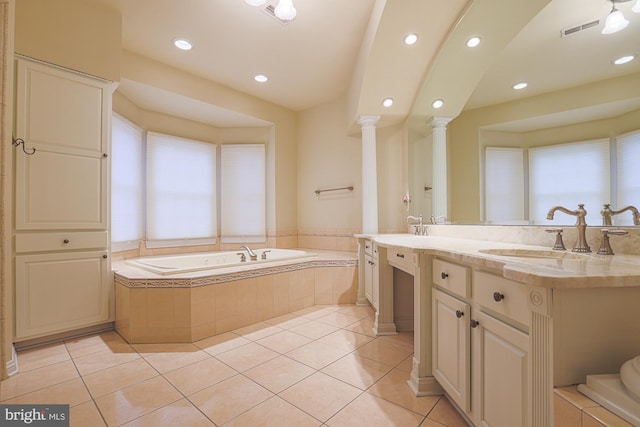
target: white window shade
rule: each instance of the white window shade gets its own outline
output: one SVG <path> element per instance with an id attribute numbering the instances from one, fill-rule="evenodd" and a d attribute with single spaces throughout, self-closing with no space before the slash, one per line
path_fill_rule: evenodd
<path id="1" fill-rule="evenodd" d="M 113 250 L 123 250 L 137 248 L 139 241 L 143 239 L 144 226 L 143 201 L 143 154 L 142 131 L 133 125 L 118 116 L 114 115 L 112 121 L 111 174 L 111 238 Z"/>
<path id="2" fill-rule="evenodd" d="M 640 132 L 635 132 L 618 137 L 616 143 L 617 169 L 617 206 L 612 206 L 612 210 L 618 210 L 630 205 L 640 208 L 640 169 L 637 164 L 640 158 Z M 617 215 L 612 218 L 614 225 L 633 225 L 632 215 L 630 211 Z"/>
<path id="3" fill-rule="evenodd" d="M 546 215 L 550 208 L 559 205 L 571 210 L 575 210 L 579 204 L 584 204 L 588 213 L 586 218 L 587 224 L 596 225 L 601 224 L 600 212 L 603 204 L 610 200 L 610 145 L 608 139 L 557 145 L 529 149 L 529 164 L 530 184 L 529 193 L 530 219 L 538 223 L 567 224 L 575 224 L 575 218 L 558 212 L 552 222 L 546 220 Z"/>
<path id="4" fill-rule="evenodd" d="M 524 162 L 525 150 L 520 148 L 507 148 L 487 147 L 485 151 L 485 217 L 486 221 L 504 223 L 525 221 L 525 208 L 524 203 L 525 179 Z"/>
<path id="5" fill-rule="evenodd" d="M 220 176 L 221 208 L 221 242 L 235 243 L 240 242 L 266 242 L 266 223 L 265 190 L 266 186 L 265 167 L 265 146 L 261 144 L 224 144 L 221 149 L 221 172 Z"/>
<path id="6" fill-rule="evenodd" d="M 147 238 L 149 247 L 187 245 L 215 243 L 217 234 L 216 201 L 216 145 L 156 133 L 147 132 Z"/>

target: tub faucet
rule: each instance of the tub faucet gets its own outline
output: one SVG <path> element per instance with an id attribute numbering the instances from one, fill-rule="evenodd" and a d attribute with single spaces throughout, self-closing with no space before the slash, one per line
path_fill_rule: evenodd
<path id="1" fill-rule="evenodd" d="M 423 223 L 423 217 L 420 213 L 419 217 L 411 216 L 411 215 L 407 217 L 407 223 L 411 225 L 416 225 L 414 234 L 419 235 L 426 235 L 427 231 L 426 227 Z M 418 225 L 417 223 L 411 221 L 418 221 Z"/>
<path id="2" fill-rule="evenodd" d="M 257 259 L 257 254 L 248 247 L 249 246 L 244 245 L 240 247 L 240 250 L 246 250 L 249 255 L 251 261 L 256 261 Z"/>
<path id="3" fill-rule="evenodd" d="M 549 220 L 553 220 L 555 212 L 558 210 L 569 215 L 576 216 L 577 218 L 576 224 L 577 234 L 577 239 L 572 250 L 574 252 L 588 253 L 592 251 L 586 241 L 586 229 L 587 225 L 585 219 L 587 212 L 584 208 L 584 204 L 578 204 L 578 209 L 573 211 L 561 206 L 555 206 L 548 211 L 547 218 Z"/>
<path id="4" fill-rule="evenodd" d="M 612 226 L 612 216 L 619 214 L 628 210 L 632 211 L 633 217 L 633 221 L 636 226 L 640 225 L 640 213 L 637 208 L 631 205 L 619 210 L 610 210 L 610 204 L 604 204 L 601 213 L 603 221 L 603 226 Z"/>

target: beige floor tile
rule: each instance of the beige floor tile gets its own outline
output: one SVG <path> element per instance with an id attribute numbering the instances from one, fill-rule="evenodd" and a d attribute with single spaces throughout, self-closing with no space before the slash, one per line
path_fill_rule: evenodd
<path id="1" fill-rule="evenodd" d="M 329 420 L 325 424 L 332 427 L 357 427 L 361 426 L 366 427 L 378 427 L 400 426 L 404 427 L 419 426 L 425 417 L 405 409 L 394 404 L 366 393 L 364 393 Z"/>
<path id="2" fill-rule="evenodd" d="M 363 345 L 371 342 L 373 338 L 353 332 L 344 330 L 339 330 L 321 338 L 318 341 L 343 350 L 352 351 Z"/>
<path id="3" fill-rule="evenodd" d="M 374 318 L 364 318 L 348 326 L 343 329 L 362 334 L 373 338 L 377 337 L 374 331 L 373 332 L 374 322 Z"/>
<path id="4" fill-rule="evenodd" d="M 287 314 L 270 319 L 265 320 L 266 323 L 277 326 L 283 329 L 289 329 L 307 322 L 312 320 L 308 318 L 303 316 L 298 316 L 291 314 Z"/>
<path id="5" fill-rule="evenodd" d="M 413 352 L 394 368 L 408 373 L 412 373 L 411 372 L 413 368 Z"/>
<path id="6" fill-rule="evenodd" d="M 251 341 L 247 339 L 231 332 L 227 332 L 193 343 L 198 347 L 213 356 L 247 344 Z"/>
<path id="7" fill-rule="evenodd" d="M 435 421 L 426 418 L 420 426 L 421 427 L 448 427 L 444 425 Z"/>
<path id="8" fill-rule="evenodd" d="M 188 396 L 196 392 L 218 383 L 237 374 L 238 372 L 216 359 L 212 357 L 169 372 L 164 375 L 176 388 L 186 396 Z"/>
<path id="9" fill-rule="evenodd" d="M 413 348 L 407 346 L 397 345 L 391 342 L 376 339 L 358 348 L 354 352 L 354 354 L 374 360 L 387 365 L 395 366 L 402 362 L 409 355 L 413 353 Z"/>
<path id="10" fill-rule="evenodd" d="M 435 421 L 448 427 L 468 427 L 468 424 L 449 401 L 446 397 L 442 396 L 431 412 L 428 414 L 427 419 Z"/>
<path id="11" fill-rule="evenodd" d="M 286 330 L 256 341 L 257 343 L 277 352 L 282 354 L 286 353 L 311 342 L 311 339 L 295 333 Z"/>
<path id="12" fill-rule="evenodd" d="M 399 346 L 404 346 L 410 348 L 413 352 L 414 346 L 414 331 L 404 331 L 398 333 L 394 335 L 386 335 L 378 337 L 379 340 L 383 342 L 389 342 Z"/>
<path id="13" fill-rule="evenodd" d="M 298 408 L 318 419 L 324 422 L 330 418 L 361 394 L 361 390 L 332 377 L 320 372 L 316 373 L 294 385 L 279 395 Z"/>
<path id="14" fill-rule="evenodd" d="M 297 348 L 287 354 L 287 356 L 315 369 L 321 369 L 348 354 L 349 350 L 340 349 L 318 341 L 314 341 Z"/>
<path id="15" fill-rule="evenodd" d="M 165 406 L 150 413 L 125 424 L 124 427 L 162 427 L 166 426 L 177 427 L 199 427 L 216 426 L 211 421 L 189 402 L 185 399 L 182 399 L 169 405 Z"/>
<path id="16" fill-rule="evenodd" d="M 205 389 L 190 396 L 190 401 L 212 420 L 218 425 L 225 423 L 263 402 L 274 395 L 271 392 L 242 375 L 237 375 L 233 377 Z"/>
<path id="17" fill-rule="evenodd" d="M 350 315 L 342 314 L 338 312 L 335 312 L 319 318 L 315 320 L 325 323 L 341 328 L 343 328 L 353 324 L 361 320 L 357 317 L 355 317 Z"/>
<path id="18" fill-rule="evenodd" d="M 64 341 L 67 349 L 72 358 L 79 357 L 98 352 L 108 350 L 114 353 L 121 353 L 132 352 L 134 351 L 130 345 L 115 331 L 110 331 L 96 335 Z"/>
<path id="19" fill-rule="evenodd" d="M 212 356 L 193 344 L 162 344 L 149 347 L 138 348 L 139 346 L 133 346 L 138 350 L 148 363 L 161 373 L 165 373 L 191 364 L 205 359 Z"/>
<path id="20" fill-rule="evenodd" d="M 69 360 L 19 373 L 1 382 L 0 383 L 0 401 L 2 401 L 13 398 L 73 379 L 78 378 L 78 373 L 72 361 Z"/>
<path id="21" fill-rule="evenodd" d="M 84 381 L 92 396 L 96 398 L 126 387 L 139 383 L 159 375 L 157 371 L 153 368 L 142 358 L 141 358 L 115 366 L 83 376 Z"/>
<path id="22" fill-rule="evenodd" d="M 106 425 L 95 404 L 92 400 L 70 408 L 69 418 L 70 420 L 70 427 L 104 427 Z"/>
<path id="23" fill-rule="evenodd" d="M 216 358 L 230 366 L 237 371 L 242 372 L 275 358 L 279 356 L 279 354 L 267 348 L 255 343 L 250 342 L 250 343 L 217 355 Z"/>
<path id="24" fill-rule="evenodd" d="M 321 307 L 317 306 L 308 307 L 291 313 L 296 316 L 302 316 L 309 319 L 315 319 L 323 316 L 330 313 L 331 311 Z"/>
<path id="25" fill-rule="evenodd" d="M 307 427 L 320 426 L 320 422 L 277 396 L 274 396 L 269 399 L 227 423 L 224 427 L 279 427 L 284 426 Z"/>
<path id="26" fill-rule="evenodd" d="M 382 364 L 376 361 L 351 354 L 348 355 L 322 369 L 323 372 L 334 377 L 363 390 L 365 390 L 391 370 L 392 366 Z"/>
<path id="27" fill-rule="evenodd" d="M 151 379 L 97 398 L 95 401 L 108 426 L 113 426 L 120 425 L 138 418 L 155 410 L 177 401 L 183 397 L 168 381 L 161 377 L 156 377 Z"/>
<path id="28" fill-rule="evenodd" d="M 369 306 L 358 306 L 352 305 L 354 306 L 348 306 L 339 308 L 337 312 L 341 314 L 344 314 L 359 318 L 360 319 L 368 317 L 372 317 L 375 315 L 375 311 Z"/>
<path id="29" fill-rule="evenodd" d="M 135 360 L 140 358 L 139 354 L 135 352 L 125 353 L 114 353 L 109 350 L 101 350 L 103 351 L 94 352 L 81 357 L 74 358 L 74 362 L 81 375 L 87 375 L 105 369 Z"/>
<path id="30" fill-rule="evenodd" d="M 280 356 L 244 372 L 244 375 L 276 394 L 307 377 L 315 372 L 315 370 L 303 364 L 284 356 Z"/>
<path id="31" fill-rule="evenodd" d="M 327 335 L 334 332 L 338 330 L 338 328 L 332 325 L 312 320 L 306 323 L 293 327 L 289 329 L 290 331 L 304 336 L 311 339 L 317 339 Z"/>
<path id="32" fill-rule="evenodd" d="M 18 363 L 20 372 L 25 372 L 29 370 L 38 368 L 71 359 L 64 343 L 57 343 L 18 352 Z"/>
<path id="33" fill-rule="evenodd" d="M 91 398 L 81 378 L 76 378 L 71 380 L 60 383 L 4 401 L 3 404 L 67 404 L 72 407 L 91 400 Z"/>
<path id="34" fill-rule="evenodd" d="M 381 398 L 396 404 L 404 408 L 425 416 L 430 412 L 439 400 L 440 396 L 425 396 L 417 397 L 406 383 L 409 378 L 409 373 L 394 369 L 387 374 L 367 390 L 367 392 Z"/>
<path id="35" fill-rule="evenodd" d="M 283 329 L 277 326 L 272 325 L 264 322 L 260 322 L 258 323 L 234 330 L 233 333 L 242 336 L 247 339 L 254 341 L 264 338 L 277 333 L 283 331 Z"/>

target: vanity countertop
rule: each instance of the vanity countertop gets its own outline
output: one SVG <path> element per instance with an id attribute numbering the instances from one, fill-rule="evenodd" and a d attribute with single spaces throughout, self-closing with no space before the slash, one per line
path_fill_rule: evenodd
<path id="1" fill-rule="evenodd" d="M 533 254 L 537 251 L 544 253 L 551 253 L 551 247 L 526 245 L 438 236 L 423 236 L 408 234 L 358 234 L 357 238 L 369 238 L 379 245 L 392 250 L 396 248 L 413 252 L 445 257 L 451 260 L 482 267 L 501 270 L 505 278 L 531 285 L 549 288 L 635 287 L 640 287 L 640 255 L 598 255 L 594 252 L 587 254 L 575 254 L 569 249 L 565 252 L 557 252 L 559 257 L 533 257 L 525 256 L 529 250 Z M 520 251 L 521 256 L 507 256 L 494 254 L 501 250 Z M 491 253 L 482 252 L 487 250 L 495 252 Z"/>

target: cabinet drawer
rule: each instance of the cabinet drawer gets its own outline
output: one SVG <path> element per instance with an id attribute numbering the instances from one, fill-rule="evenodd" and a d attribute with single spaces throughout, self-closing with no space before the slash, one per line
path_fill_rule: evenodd
<path id="1" fill-rule="evenodd" d="M 433 282 L 440 287 L 448 290 L 464 298 L 470 298 L 470 279 L 469 268 L 438 259 L 433 259 Z"/>
<path id="2" fill-rule="evenodd" d="M 474 301 L 491 310 L 525 325 L 529 325 L 529 312 L 527 302 L 527 296 L 526 287 L 522 284 L 491 274 L 480 271 L 475 271 L 473 279 L 473 289 Z"/>
<path id="3" fill-rule="evenodd" d="M 373 253 L 373 249 L 374 245 L 372 241 L 367 240 L 365 241 L 364 242 L 364 250 L 365 254 L 370 255 L 374 254 Z"/>
<path id="4" fill-rule="evenodd" d="M 45 233 L 32 233 L 18 234 L 15 238 L 16 252 L 20 253 L 25 252 L 56 251 L 86 249 L 105 249 L 108 245 L 107 231 L 101 231 L 99 232 L 67 232 Z"/>
<path id="5" fill-rule="evenodd" d="M 409 250 L 397 248 L 387 248 L 387 260 L 389 264 L 412 275 L 416 274 L 415 273 L 415 267 L 417 264 L 417 254 L 413 253 Z"/>

